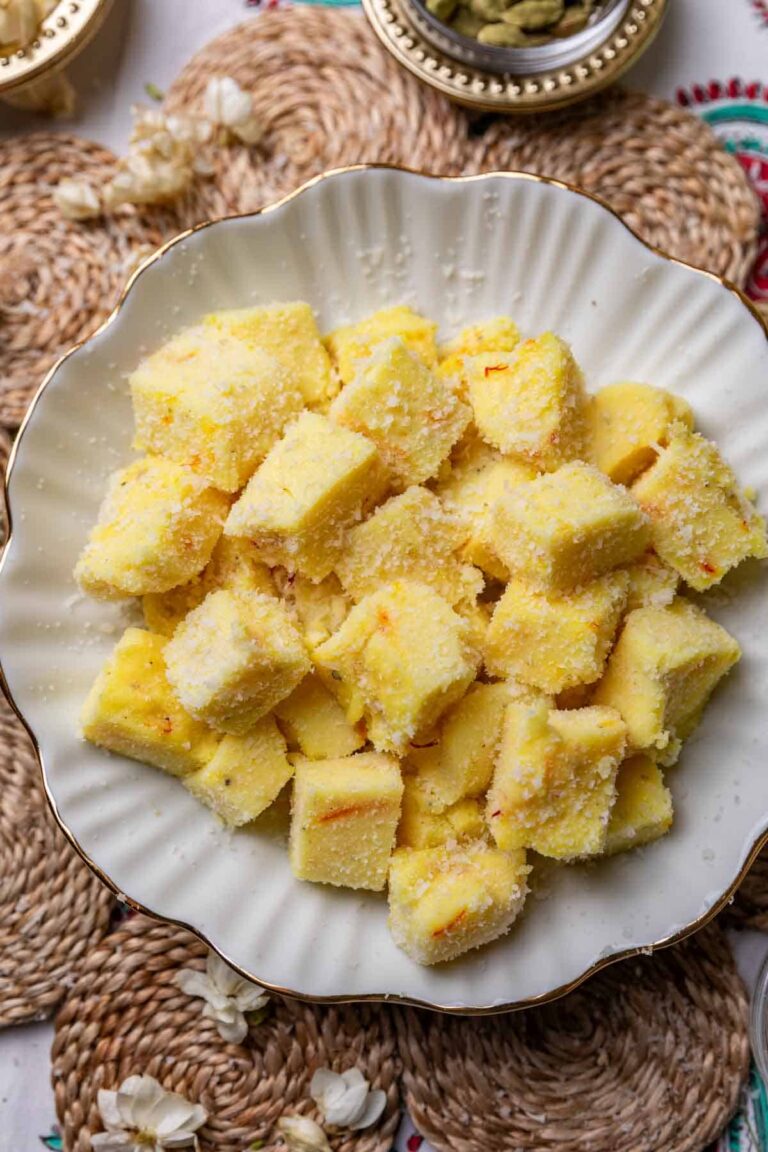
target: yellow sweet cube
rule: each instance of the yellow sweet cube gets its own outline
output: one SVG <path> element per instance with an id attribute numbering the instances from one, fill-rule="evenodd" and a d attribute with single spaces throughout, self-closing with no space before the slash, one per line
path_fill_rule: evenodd
<path id="1" fill-rule="evenodd" d="M 616 783 L 617 797 L 609 819 L 605 851 L 608 855 L 628 850 L 657 840 L 669 831 L 673 820 L 673 806 L 671 793 L 665 784 L 661 770 L 655 762 L 646 755 L 640 754 L 626 759 L 619 768 Z"/>
<path id="2" fill-rule="evenodd" d="M 739 487 L 734 473 L 721 456 L 715 444 L 689 431 L 683 424 L 675 424 L 671 431 L 668 444 L 660 453 L 656 461 L 633 486 L 632 494 L 651 520 L 653 545 L 660 558 L 677 572 L 695 590 L 702 591 L 718 583 L 727 572 L 748 557 L 765 558 L 768 554 L 765 521 L 755 510 Z"/>
<path id="3" fill-rule="evenodd" d="M 313 580 L 321 580 L 330 573 L 343 549 L 346 528 L 361 517 L 366 506 L 379 496 L 383 482 L 379 457 L 374 443 L 355 432 L 338 426 L 322 415 L 305 411 L 288 429 L 283 439 L 275 445 L 231 510 L 225 525 L 225 535 L 247 537 L 257 544 L 261 558 L 271 566 L 282 565 L 290 571 L 298 571 Z"/>
<path id="4" fill-rule="evenodd" d="M 504 852 L 480 841 L 419 849 L 400 849 L 393 855 L 389 876 L 389 927 L 396 944 L 418 963 L 429 965 L 451 960 L 468 951 L 480 947 L 505 934 L 522 910 L 528 890 L 527 877 L 530 871 L 523 851 Z"/>
<path id="5" fill-rule="evenodd" d="M 437 325 L 421 316 L 407 306 L 396 306 L 375 313 L 356 324 L 339 328 L 325 336 L 325 344 L 330 354 L 342 384 L 347 384 L 353 380 L 365 360 L 369 359 L 377 347 L 386 340 L 397 337 L 428 367 L 433 367 L 437 361 L 436 337 Z"/>
<path id="6" fill-rule="evenodd" d="M 495 841 L 501 849 L 530 848 L 545 856 L 565 860 L 594 855 L 604 852 L 609 819 L 616 795 L 616 775 L 626 747 L 626 726 L 614 708 L 593 706 L 571 711 L 554 711 L 541 704 L 510 704 L 506 710 L 501 744 L 487 801 L 487 820 Z"/>
<path id="7" fill-rule="evenodd" d="M 293 768 L 287 759 L 285 742 L 272 716 L 265 716 L 244 736 L 227 735 L 223 738 L 215 754 L 206 766 L 185 777 L 183 783 L 196 798 L 213 810 L 223 823 L 232 827 L 239 827 L 252 821 L 270 806 L 293 775 Z"/>
<path id="8" fill-rule="evenodd" d="M 455 605 L 455 610 L 465 621 L 469 628 L 469 642 L 477 651 L 482 652 L 492 612 L 493 604 L 480 600 L 476 601 L 464 600 Z"/>
<path id="9" fill-rule="evenodd" d="M 378 891 L 384 888 L 400 814 L 403 787 L 398 761 L 384 754 L 363 752 L 347 758 L 297 762 L 295 771 L 289 851 L 292 870 L 299 879 L 340 886 Z"/>
<path id="10" fill-rule="evenodd" d="M 468 371 L 465 359 L 486 352 L 510 352 L 520 343 L 520 333 L 518 327 L 510 318 L 502 316 L 464 328 L 458 335 L 440 346 L 438 350 L 438 375 L 442 378 L 451 379 L 463 400 L 468 398 Z"/>
<path id="11" fill-rule="evenodd" d="M 517 580 L 510 581 L 495 608 L 486 636 L 483 653 L 486 668 L 492 676 L 511 677 L 551 694 L 599 680 L 624 610 L 630 578 L 625 571 L 614 571 L 570 592 L 538 591 Z"/>
<path id="12" fill-rule="evenodd" d="M 215 546 L 210 561 L 202 573 L 191 581 L 163 593 L 148 593 L 141 599 L 145 622 L 148 630 L 171 637 L 178 625 L 192 609 L 198 606 L 209 592 L 222 587 L 274 594 L 274 585 L 269 568 L 260 561 L 254 544 L 246 539 L 221 536 Z"/>
<path id="13" fill-rule="evenodd" d="M 422 848 L 431 847 L 448 842 L 480 838 L 486 832 L 483 810 L 479 800 L 471 798 L 462 799 L 438 813 L 431 808 L 429 798 L 418 775 L 406 774 L 403 779 L 404 787 L 401 817 L 398 827 L 397 842 L 400 847 Z"/>
<path id="14" fill-rule="evenodd" d="M 311 667 L 301 638 L 284 606 L 274 597 L 255 592 L 222 589 L 213 592 L 178 626 L 165 651 L 168 678 L 179 699 L 191 714 L 216 729 L 238 735 L 246 734 L 260 718 L 291 693 Z"/>
<path id="15" fill-rule="evenodd" d="M 596 703 L 612 706 L 620 712 L 627 726 L 630 748 L 636 751 L 648 751 L 663 764 L 675 763 L 681 744 L 697 725 L 706 702 L 719 681 L 740 658 L 740 649 L 735 639 L 700 609 L 678 597 L 670 606 L 641 608 L 629 613 L 622 632 L 593 698 Z"/>
<path id="16" fill-rule="evenodd" d="M 336 575 L 332 573 L 323 580 L 315 583 L 298 574 L 289 576 L 282 593 L 284 599 L 292 608 L 296 616 L 306 644 L 310 653 L 340 627 L 349 613 L 352 603 L 345 593 Z"/>
<path id="17" fill-rule="evenodd" d="M 616 483 L 630 484 L 655 461 L 659 447 L 667 443 L 671 426 L 676 421 L 682 421 L 688 428 L 693 428 L 693 412 L 685 400 L 663 389 L 641 383 L 623 382 L 604 387 L 591 397 L 587 408 L 590 446 L 593 462 Z"/>
<path id="18" fill-rule="evenodd" d="M 338 424 L 363 434 L 377 445 L 393 486 L 399 490 L 421 483 L 434 476 L 469 423 L 470 410 L 399 338 L 392 338 L 379 345 L 354 380 L 347 384 L 332 403 L 329 414 Z"/>
<path id="19" fill-rule="evenodd" d="M 585 400 L 583 376 L 567 344 L 550 332 L 522 342 L 510 353 L 485 352 L 468 362 L 470 399 L 476 424 L 484 439 L 504 453 L 519 456 L 542 471 L 554 470 L 567 461 L 584 455 L 586 445 Z"/>
<path id="20" fill-rule="evenodd" d="M 190 469 L 224 492 L 235 492 L 244 484 L 280 436 L 286 424 L 303 408 L 303 396 L 277 359 L 230 337 L 201 327 L 183 333 L 142 362 L 130 379 L 136 429 L 133 447 L 139 451 L 166 456 Z"/>
<path id="21" fill-rule="evenodd" d="M 445 474 L 438 479 L 435 489 L 446 508 L 456 516 L 462 529 L 461 555 L 464 560 L 478 567 L 496 579 L 507 581 L 509 573 L 496 554 L 492 546 L 493 511 L 495 504 L 506 492 L 527 481 L 536 478 L 537 472 L 532 466 L 520 460 L 502 457 L 477 436 L 471 436 L 466 442 Z"/>
<path id="22" fill-rule="evenodd" d="M 506 683 L 474 683 L 465 695 L 444 714 L 434 744 L 416 753 L 409 752 L 409 760 L 416 765 L 417 774 L 429 803 L 436 812 L 444 811 L 465 797 L 476 797 L 485 792 L 490 782 L 500 738 L 504 712 L 508 703 L 516 698 L 517 686 Z"/>
<path id="23" fill-rule="evenodd" d="M 203 319 L 206 326 L 269 354 L 279 361 L 287 373 L 291 387 L 298 387 L 307 406 L 323 409 L 338 391 L 338 383 L 331 368 L 330 360 L 321 340 L 314 314 L 310 306 L 303 302 L 289 302 L 257 307 L 222 311 L 208 315 Z"/>
<path id="24" fill-rule="evenodd" d="M 392 497 L 377 509 L 369 519 L 350 530 L 344 552 L 336 565 L 336 571 L 345 589 L 354 600 L 360 600 L 384 584 L 403 578 L 430 584 L 452 605 L 460 601 L 474 601 L 483 587 L 483 576 L 477 569 L 462 563 L 455 554 L 462 541 L 463 533 L 458 519 L 444 508 L 437 496 L 426 488 L 413 485 L 401 494 Z"/>
<path id="25" fill-rule="evenodd" d="M 159 457 L 148 457 L 137 460 L 112 476 L 94 528 L 77 562 L 74 574 L 83 591 L 98 598 L 111 600 L 162 592 L 189 581 L 204 568 L 221 533 L 228 506 L 227 498 L 193 473 L 172 461 Z"/>
<path id="26" fill-rule="evenodd" d="M 491 542 L 496 553 L 512 574 L 533 587 L 564 590 L 586 584 L 617 566 L 630 563 L 647 548 L 649 540 L 649 527 L 645 516 L 625 489 L 614 484 L 595 468 L 582 462 L 573 462 L 508 491 L 494 504 Z"/>
<path id="27" fill-rule="evenodd" d="M 314 664 L 332 678 L 352 724 L 365 716 L 369 738 L 378 750 L 401 752 L 418 733 L 429 728 L 452 703 L 462 696 L 475 675 L 479 655 L 470 647 L 468 624 L 429 586 L 415 582 L 395 581 L 360 601 L 349 614 L 341 628 L 313 652 Z"/>
<path id="28" fill-rule="evenodd" d="M 90 742 L 108 750 L 157 767 L 175 776 L 182 776 L 203 768 L 216 752 L 219 737 L 185 711 L 175 697 L 166 677 L 165 662 L 166 638 L 132 627 L 126 630 L 93 685 L 82 709 L 81 721 L 83 735 Z"/>
<path id="29" fill-rule="evenodd" d="M 626 607 L 626 611 L 631 611 L 637 608 L 653 606 L 659 607 L 671 604 L 677 593 L 680 581 L 677 573 L 662 562 L 653 550 L 649 550 L 625 570 L 630 578 Z"/>
<path id="30" fill-rule="evenodd" d="M 310 674 L 305 677 L 289 696 L 276 705 L 275 714 L 282 729 L 291 743 L 310 759 L 334 759 L 351 755 L 365 744 L 365 735 L 361 725 L 354 725 L 349 722 L 341 705 L 316 675 Z"/>

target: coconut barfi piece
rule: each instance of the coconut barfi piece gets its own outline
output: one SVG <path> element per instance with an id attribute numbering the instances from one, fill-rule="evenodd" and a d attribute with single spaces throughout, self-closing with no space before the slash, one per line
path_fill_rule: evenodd
<path id="1" fill-rule="evenodd" d="M 336 574 L 332 573 L 322 581 L 314 582 L 298 574 L 289 577 L 282 592 L 283 598 L 295 614 L 306 645 L 310 652 L 341 627 L 353 603 L 343 590 Z"/>
<path id="2" fill-rule="evenodd" d="M 527 878 L 530 871 L 524 850 L 504 852 L 481 841 L 413 850 L 406 847 L 395 852 L 389 872 L 389 927 L 395 943 L 416 962 L 427 965 L 448 961 L 506 934 L 521 911 L 528 891 Z"/>
<path id="3" fill-rule="evenodd" d="M 740 489 L 736 477 L 714 444 L 679 423 L 672 428 L 667 446 L 661 450 L 656 461 L 633 486 L 632 494 L 651 521 L 653 547 L 663 561 L 671 567 L 695 590 L 702 591 L 718 583 L 728 571 L 749 557 L 765 558 L 768 554 L 765 522 Z"/>
<path id="4" fill-rule="evenodd" d="M 207 565 L 221 532 L 229 504 L 226 496 L 184 467 L 161 457 L 147 457 L 138 460 L 112 475 L 96 524 L 76 565 L 74 575 L 83 591 L 100 599 L 110 600 L 166 591 L 193 578 Z"/>
<path id="5" fill-rule="evenodd" d="M 384 584 L 403 578 L 429 584 L 451 604 L 464 600 L 474 602 L 484 583 L 482 575 L 477 569 L 461 562 L 455 554 L 462 542 L 463 530 L 457 518 L 446 510 L 434 493 L 420 486 L 412 486 L 403 493 L 392 497 L 377 509 L 369 519 L 350 530 L 344 552 L 336 566 L 336 571 L 345 589 L 354 600 L 358 601 Z"/>
<path id="6" fill-rule="evenodd" d="M 551 333 L 521 342 L 511 353 L 484 352 L 468 362 L 469 394 L 475 422 L 483 438 L 503 453 L 518 456 L 542 471 L 554 470 L 567 461 L 584 455 L 586 445 L 585 400 L 583 376 L 567 344 Z"/>
<path id="7" fill-rule="evenodd" d="M 283 439 L 275 445 L 232 508 L 225 525 L 225 535 L 247 537 L 257 544 L 261 558 L 271 566 L 282 565 L 290 571 L 297 571 L 313 580 L 321 580 L 331 572 L 344 547 L 345 529 L 361 517 L 366 506 L 378 498 L 384 481 L 375 444 L 358 433 L 338 426 L 322 415 L 305 411 L 288 429 Z"/>
<path id="8" fill-rule="evenodd" d="M 626 605 L 626 611 L 631 611 L 637 608 L 652 606 L 659 607 L 672 603 L 678 591 L 680 580 L 676 572 L 661 561 L 654 551 L 649 550 L 631 565 L 625 568 L 630 580 Z"/>
<path id="9" fill-rule="evenodd" d="M 346 709 L 351 723 L 365 718 L 369 738 L 378 750 L 402 752 L 415 735 L 433 725 L 444 711 L 463 694 L 474 678 L 479 657 L 469 643 L 469 626 L 431 587 L 416 582 L 395 581 L 360 601 L 350 612 L 340 629 L 312 653 L 316 666 L 325 672 Z"/>
<path id="10" fill-rule="evenodd" d="M 376 312 L 356 324 L 339 328 L 325 336 L 325 343 L 342 384 L 348 384 L 356 377 L 362 362 L 370 358 L 376 348 L 385 341 L 396 337 L 428 367 L 435 367 L 437 360 L 436 335 L 437 325 L 418 314 L 408 306 L 401 305 Z"/>
<path id="11" fill-rule="evenodd" d="M 400 814 L 403 785 L 397 759 L 379 753 L 363 752 L 346 758 L 311 761 L 304 760 L 296 765 L 293 796 L 289 848 L 291 866 L 297 878 L 326 884 L 379 891 L 384 888 Z"/>
<path id="12" fill-rule="evenodd" d="M 185 777 L 183 783 L 194 796 L 213 811 L 225 825 L 239 827 L 252 821 L 270 806 L 293 775 L 293 767 L 287 759 L 285 741 L 272 716 L 265 716 L 255 724 L 247 734 L 240 736 L 228 735 L 223 738 L 212 758 L 206 766 Z"/>
<path id="13" fill-rule="evenodd" d="M 87 741 L 113 752 L 155 766 L 175 776 L 182 776 L 203 768 L 216 752 L 219 738 L 204 725 L 186 712 L 176 698 L 166 677 L 165 660 L 166 638 L 132 627 L 126 630 L 95 681 L 82 709 L 82 733 Z"/>
<path id="14" fill-rule="evenodd" d="M 620 766 L 616 782 L 617 796 L 609 819 L 605 849 L 607 855 L 632 849 L 659 839 L 670 830 L 673 819 L 673 806 L 671 793 L 665 784 L 660 768 L 652 759 L 642 753 L 626 759 Z"/>
<path id="15" fill-rule="evenodd" d="M 625 606 L 630 577 L 622 570 L 607 574 L 588 584 L 564 593 L 536 590 L 517 580 L 510 581 L 494 609 L 483 649 L 485 665 L 490 675 L 515 678 L 544 692 L 555 694 L 578 685 L 597 681 L 601 676 Z"/>
<path id="16" fill-rule="evenodd" d="M 329 409 L 329 416 L 339 424 L 369 438 L 378 447 L 393 487 L 399 490 L 421 483 L 434 476 L 469 423 L 471 409 L 398 338 L 392 338 L 378 345 L 370 359 L 362 365 L 357 376 L 343 388 Z"/>
<path id="17" fill-rule="evenodd" d="M 339 701 L 324 685 L 316 674 L 308 674 L 289 696 L 276 705 L 275 714 L 282 729 L 291 743 L 310 759 L 334 759 L 348 756 L 361 748 L 367 742 L 361 725 L 354 725 L 349 722 Z"/>
<path id="18" fill-rule="evenodd" d="M 145 360 L 131 376 L 130 383 L 136 427 L 133 447 L 139 451 L 167 456 L 205 478 L 212 485 L 228 493 L 240 489 L 282 433 L 285 426 L 305 405 L 301 392 L 276 358 L 227 336 L 201 327 L 181 334 Z"/>
<path id="19" fill-rule="evenodd" d="M 693 412 L 687 401 L 663 389 L 642 383 L 620 382 L 603 388 L 590 397 L 587 410 L 591 455 L 594 463 L 616 483 L 629 485 L 653 463 L 660 447 L 667 444 L 672 425 L 679 420 L 689 429 L 693 427 Z"/>
<path id="20" fill-rule="evenodd" d="M 208 593 L 218 588 L 252 591 L 274 594 L 275 590 L 270 569 L 260 561 L 254 544 L 246 539 L 221 536 L 215 546 L 210 561 L 201 574 L 188 583 L 163 593 L 148 593 L 142 599 L 142 607 L 146 625 L 149 630 L 170 637 L 189 612 L 200 604 Z"/>
<path id="21" fill-rule="evenodd" d="M 594 702 L 617 708 L 627 725 L 630 748 L 636 751 L 647 751 L 664 764 L 674 763 L 679 754 L 681 744 L 696 727 L 708 699 L 718 682 L 739 661 L 740 649 L 734 638 L 700 609 L 678 597 L 670 606 L 641 608 L 629 613 L 605 673 L 593 696 Z"/>
<path id="22" fill-rule="evenodd" d="M 399 847 L 423 848 L 431 847 L 451 841 L 458 841 L 481 838 L 486 830 L 483 809 L 480 800 L 473 798 L 462 799 L 440 812 L 434 811 L 430 805 L 430 800 L 418 775 L 406 774 L 403 781 L 404 785 L 401 818 L 398 826 L 397 841 Z"/>
<path id="23" fill-rule="evenodd" d="M 445 507 L 456 516 L 462 528 L 461 557 L 495 578 L 505 581 L 509 578 L 509 572 L 499 559 L 492 546 L 493 510 L 496 502 L 508 491 L 539 475 L 533 467 L 518 459 L 503 458 L 475 434 L 469 437 L 444 476 L 439 478 L 435 488 Z"/>
<path id="24" fill-rule="evenodd" d="M 179 699 L 191 714 L 218 730 L 238 735 L 244 734 L 280 701 L 290 694 L 311 667 L 302 640 L 284 606 L 276 598 L 260 593 L 222 589 L 213 592 L 178 626 L 166 649 L 167 676 Z"/>
<path id="25" fill-rule="evenodd" d="M 487 821 L 495 841 L 501 849 L 530 848 L 545 856 L 565 860 L 595 855 L 604 851 L 610 813 L 615 800 L 617 771 L 626 749 L 626 727 L 618 711 L 612 708 L 591 706 L 571 711 L 551 711 L 544 702 L 532 705 L 510 704 L 506 710 L 499 754 L 487 800 Z"/>
<path id="26" fill-rule="evenodd" d="M 595 468 L 582 462 L 572 462 L 507 492 L 494 503 L 491 542 L 494 550 L 513 576 L 534 587 L 565 590 L 586 584 L 618 566 L 630 563 L 647 548 L 650 529 L 646 517 L 625 489 L 614 484 Z"/>
<path id="27" fill-rule="evenodd" d="M 306 302 L 287 302 L 263 306 L 221 311 L 209 314 L 203 320 L 208 329 L 224 334 L 274 357 L 286 371 L 291 387 L 299 389 L 304 401 L 309 407 L 323 409 L 338 391 L 338 383 L 332 370 L 329 357 L 322 342 L 313 311 Z"/>
<path id="28" fill-rule="evenodd" d="M 518 327 L 509 317 L 501 316 L 465 328 L 438 348 L 438 375 L 442 378 L 451 379 L 463 399 L 468 399 L 468 371 L 466 363 L 467 358 L 486 352 L 510 352 L 520 343 L 520 333 Z"/>

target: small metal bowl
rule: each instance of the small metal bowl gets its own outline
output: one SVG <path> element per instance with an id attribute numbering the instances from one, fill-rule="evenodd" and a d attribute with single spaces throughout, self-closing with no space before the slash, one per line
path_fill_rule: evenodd
<path id="1" fill-rule="evenodd" d="M 30 86 L 57 73 L 82 50 L 101 25 L 113 0 L 61 0 L 43 21 L 33 42 L 10 53 L 0 52 L 0 97 L 14 97 Z"/>
<path id="2" fill-rule="evenodd" d="M 562 107 L 588 97 L 615 81 L 648 47 L 660 29 L 668 0 L 605 0 L 586 28 L 568 37 L 528 48 L 511 48 L 485 45 L 452 29 L 427 10 L 424 0 L 362 0 L 364 11 L 379 39 L 397 60 L 420 79 L 461 104 L 486 111 L 505 112 L 527 112 Z"/>

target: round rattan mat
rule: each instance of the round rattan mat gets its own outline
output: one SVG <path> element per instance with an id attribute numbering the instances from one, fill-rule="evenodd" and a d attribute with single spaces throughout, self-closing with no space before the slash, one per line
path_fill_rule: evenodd
<path id="1" fill-rule="evenodd" d="M 176 972 L 185 967 L 203 968 L 206 948 L 187 931 L 134 915 L 80 964 L 78 977 L 57 1017 L 51 1060 L 56 1106 L 67 1152 L 90 1152 L 90 1133 L 101 1129 L 96 1102 L 98 1088 L 115 1086 L 132 1073 L 152 1074 L 167 1088 L 204 1105 L 210 1117 L 199 1133 L 202 1152 L 241 1152 L 262 1139 L 266 1150 L 280 1147 L 273 1125 L 284 1114 L 307 1114 L 322 1120 L 307 1092 L 313 1069 L 323 1066 L 339 1071 L 358 1066 L 373 1086 L 385 1090 L 388 1104 L 379 1123 L 361 1132 L 327 1130 L 333 1152 L 389 1152 L 400 1115 L 399 1075 L 401 1070 L 391 1010 L 379 1006 L 319 1007 L 273 997 L 264 1020 L 251 1026 L 243 1045 L 223 1041 L 213 1022 L 202 1017 L 202 1000 L 185 995 L 175 983 Z"/>
<path id="2" fill-rule="evenodd" d="M 61 179 L 70 178 L 102 183 L 113 171 L 114 155 L 102 146 L 67 135 L 37 133 L 0 142 L 0 363 L 0 423 L 12 428 L 20 422 L 30 397 L 57 358 L 96 327 L 111 312 L 124 281 L 141 255 L 157 246 L 162 238 L 157 212 L 140 216 L 129 211 L 84 224 L 66 221 L 53 201 L 51 192 Z M 178 230 L 169 220 L 169 230 Z"/>
<path id="3" fill-rule="evenodd" d="M 568 111 L 529 119 L 495 119 L 477 139 L 467 170 L 518 169 L 562 179 L 602 198 L 649 243 L 669 254 L 744 284 L 756 256 L 760 214 L 757 198 L 737 160 L 725 152 L 708 125 L 682 108 L 644 94 L 617 90 Z"/>
<path id="4" fill-rule="evenodd" d="M 102 938 L 108 927 L 113 900 L 109 892 L 85 865 L 57 826 L 44 796 L 39 769 L 27 736 L 0 692 L 0 1027 L 45 1016 L 62 998 L 90 949 Z"/>
<path id="5" fill-rule="evenodd" d="M 398 1040 L 403 1061 L 406 1104 L 417 1127 L 439 1152 L 656 1152 L 698 1152 L 719 1134 L 734 1108 L 748 1067 L 747 998 L 721 930 L 712 926 L 680 946 L 609 968 L 567 997 L 547 1006 L 511 1015 L 472 1021 L 410 1011 L 398 1013 Z"/>

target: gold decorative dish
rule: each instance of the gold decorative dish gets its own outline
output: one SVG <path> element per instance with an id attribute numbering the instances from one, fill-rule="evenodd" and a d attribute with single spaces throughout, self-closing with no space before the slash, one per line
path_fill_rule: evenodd
<path id="1" fill-rule="evenodd" d="M 112 0 L 60 0 L 41 24 L 35 39 L 27 45 L 9 52 L 0 48 L 0 93 L 3 97 L 18 94 L 27 86 L 43 79 L 62 68 L 78 54 L 100 27 L 112 4 Z"/>
<path id="2" fill-rule="evenodd" d="M 392 55 L 414 75 L 458 103 L 481 110 L 499 112 L 531 112 L 562 107 L 591 96 L 619 78 L 649 46 L 660 29 L 668 0 L 610 0 L 590 26 L 567 38 L 528 48 L 497 47 L 481 43 L 454 30 L 431 14 L 420 0 L 362 0 L 364 11 L 377 36 Z"/>

